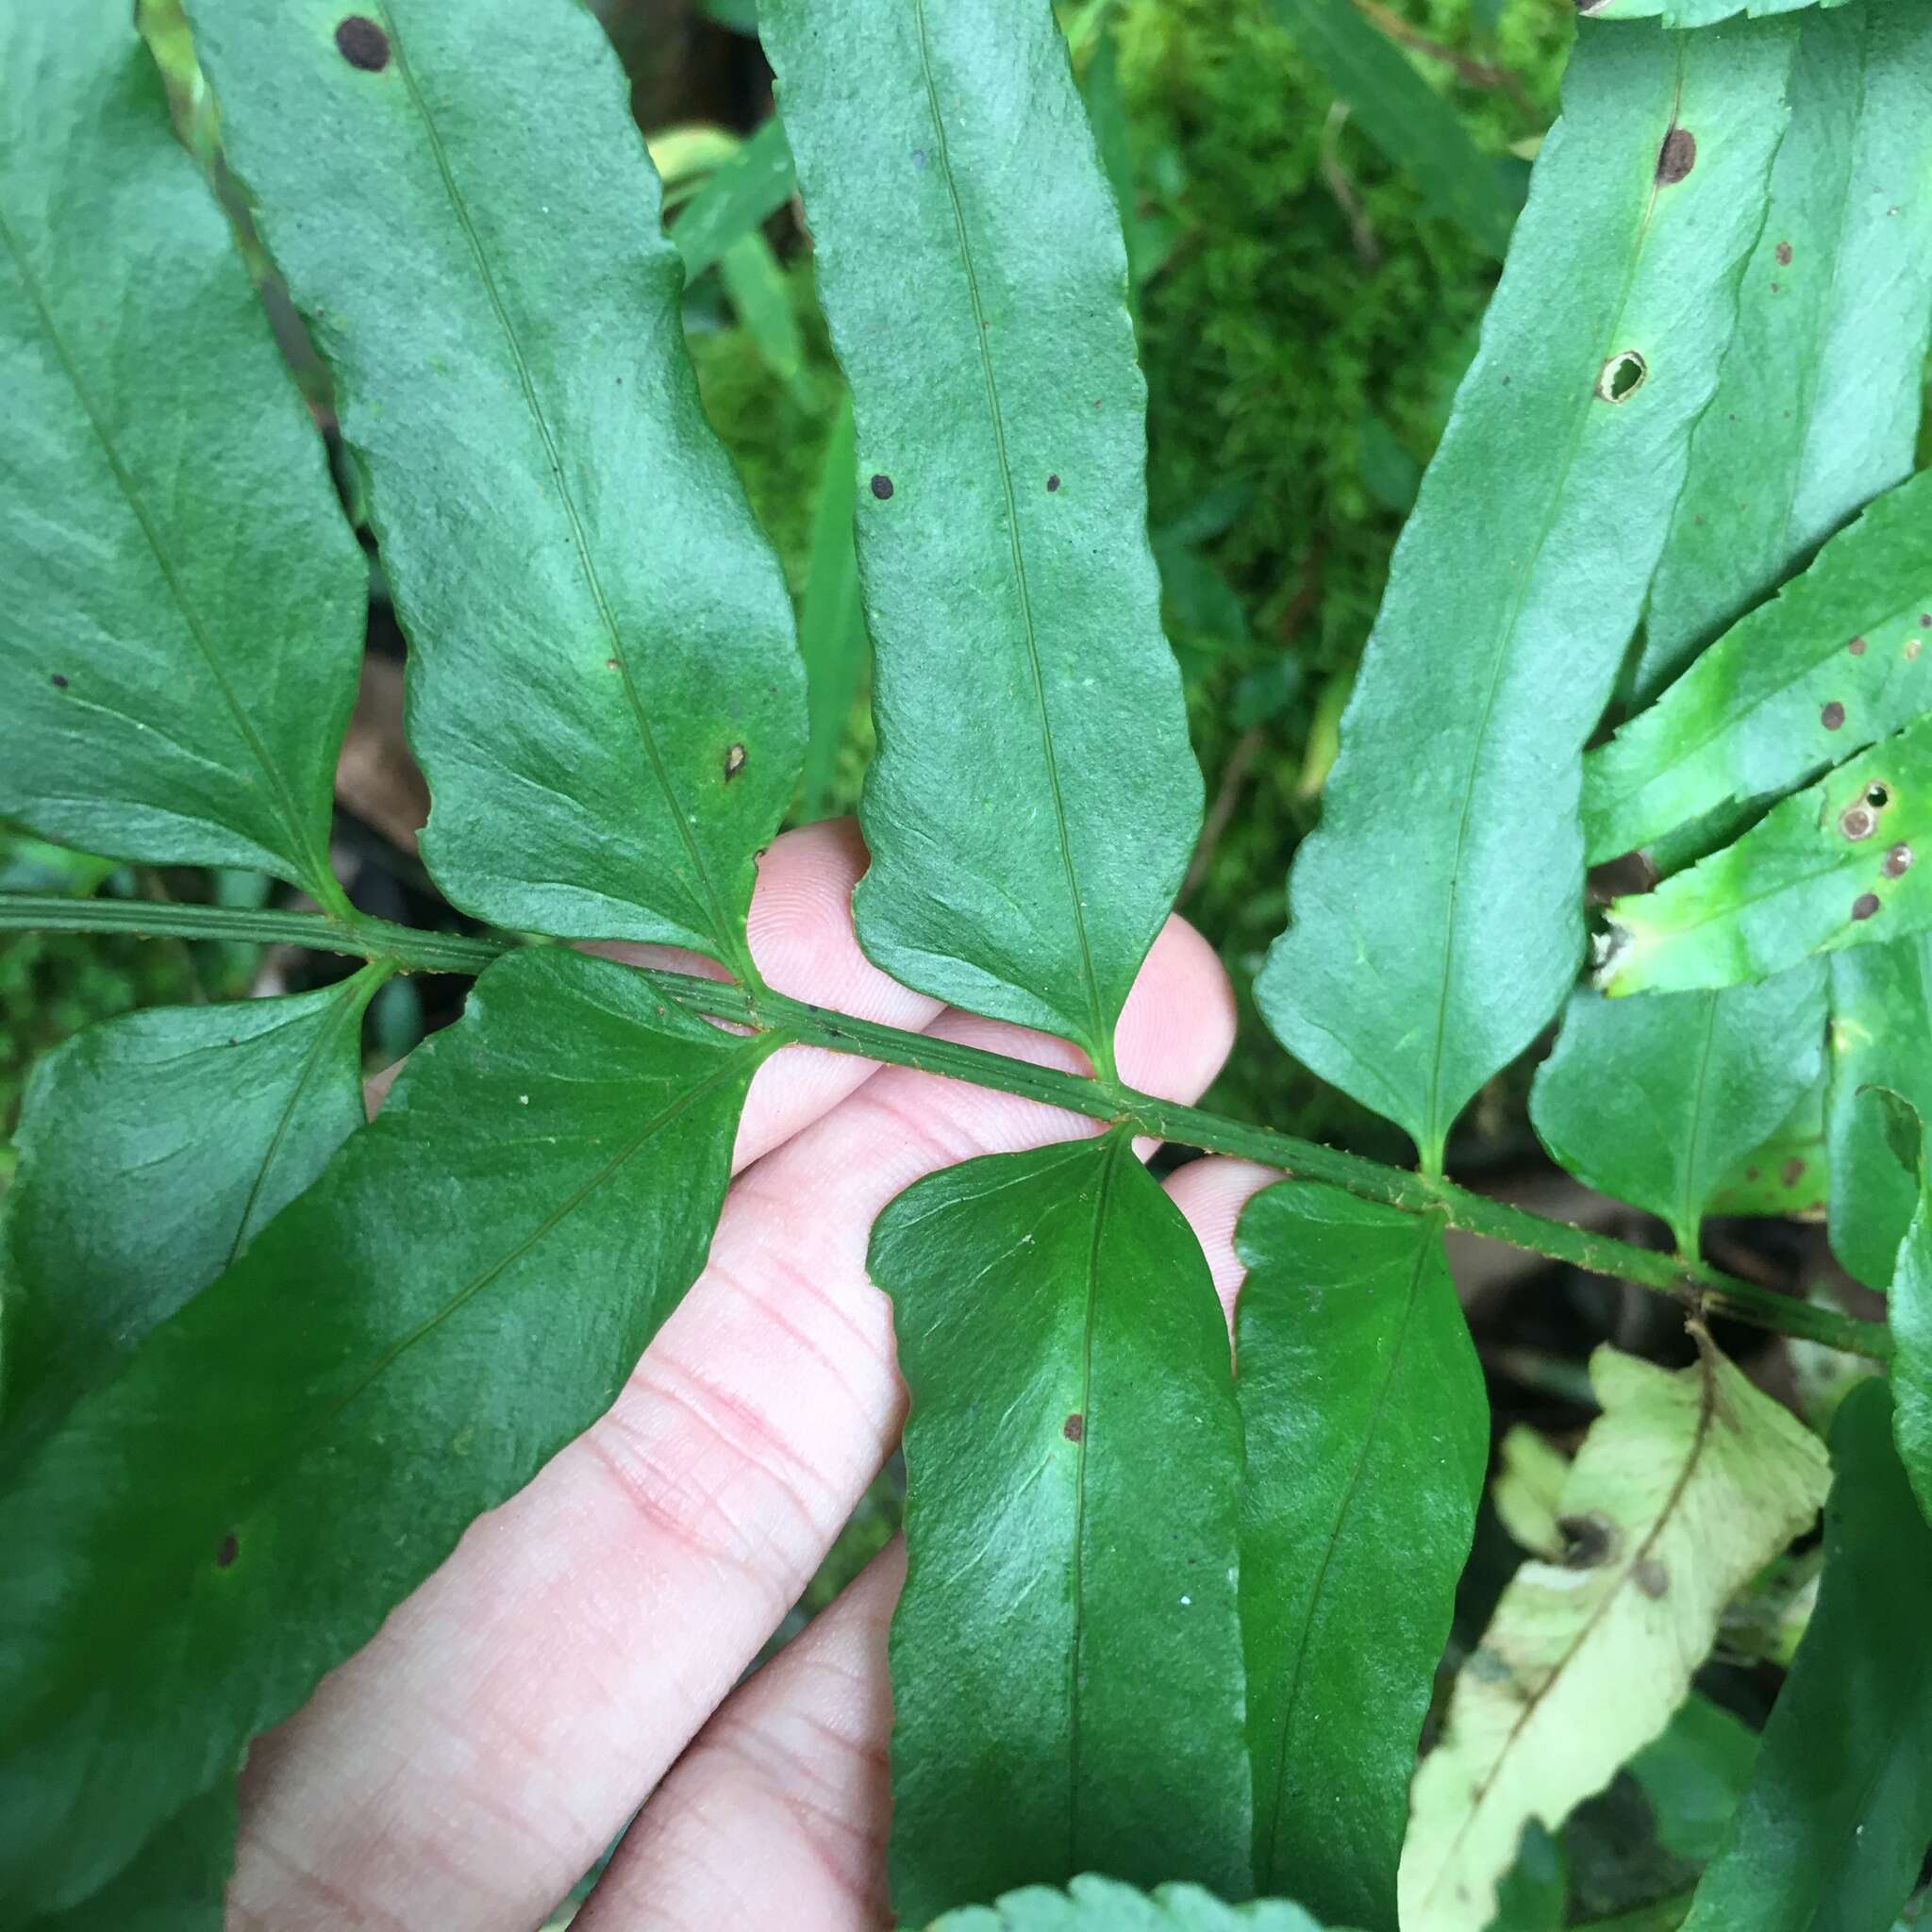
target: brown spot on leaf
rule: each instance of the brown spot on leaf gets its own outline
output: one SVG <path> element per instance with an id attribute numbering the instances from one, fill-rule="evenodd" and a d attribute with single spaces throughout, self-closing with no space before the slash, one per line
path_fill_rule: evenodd
<path id="1" fill-rule="evenodd" d="M 1845 720 L 1845 709 L 1843 704 L 1835 700 L 1825 704 L 1821 710 L 1821 723 L 1825 730 L 1836 731 L 1841 727 Z"/>
<path id="2" fill-rule="evenodd" d="M 1874 916 L 1880 908 L 1880 901 L 1875 893 L 1866 892 L 1858 896 L 1854 902 L 1851 916 L 1855 922 L 1866 920 Z"/>
<path id="3" fill-rule="evenodd" d="M 1788 1189 L 1795 1186 L 1805 1174 L 1807 1165 L 1803 1158 L 1793 1156 L 1784 1163 L 1779 1174 L 1780 1183 Z"/>
<path id="4" fill-rule="evenodd" d="M 1686 177 L 1695 166 L 1697 148 L 1694 135 L 1687 128 L 1673 125 L 1661 143 L 1656 169 L 1657 183 L 1660 186 L 1674 185 Z"/>
<path id="5" fill-rule="evenodd" d="M 1901 842 L 1892 845 L 1887 853 L 1881 868 L 1884 877 L 1892 878 L 1902 876 L 1913 863 L 1914 856 L 1909 844 Z"/>
<path id="6" fill-rule="evenodd" d="M 1857 657 L 1864 655 L 1867 648 L 1867 640 L 1862 636 L 1857 636 L 1849 641 L 1847 647 L 1848 653 L 1853 656 Z"/>
<path id="7" fill-rule="evenodd" d="M 882 474 L 874 474 L 870 480 L 871 493 L 877 499 L 882 501 L 891 498 L 895 487 L 891 477 Z"/>
<path id="8" fill-rule="evenodd" d="M 1842 812 L 1839 822 L 1841 834 L 1846 840 L 1855 842 L 1869 837 L 1875 827 L 1876 821 L 1874 813 L 1862 803 L 1855 803 Z"/>
<path id="9" fill-rule="evenodd" d="M 615 656 L 606 658 L 606 669 L 615 671 L 620 669 L 620 660 Z"/>
<path id="10" fill-rule="evenodd" d="M 1558 1518 L 1557 1526 L 1564 1540 L 1563 1562 L 1567 1567 L 1579 1569 L 1594 1567 L 1607 1561 L 1614 1552 L 1618 1541 L 1617 1527 L 1601 1513 L 1592 1511 L 1586 1515 Z"/>
<path id="11" fill-rule="evenodd" d="M 1666 1567 L 1656 1558 L 1645 1557 L 1635 1565 L 1633 1574 L 1639 1588 L 1646 1596 L 1658 1601 L 1666 1595 L 1669 1588 L 1669 1576 Z"/>
<path id="12" fill-rule="evenodd" d="M 1060 477 L 1056 474 L 1050 474 L 1046 480 L 1046 488 L 1049 492 L 1057 492 L 1060 486 Z"/>
<path id="13" fill-rule="evenodd" d="M 234 1563 L 239 1554 L 239 1543 L 236 1535 L 231 1532 L 223 1538 L 216 1551 L 215 1561 L 218 1568 L 226 1569 Z"/>
<path id="14" fill-rule="evenodd" d="M 1774 251 L 1776 260 L 1782 266 L 1789 266 L 1792 258 L 1792 251 L 1790 242 L 1781 241 L 1776 245 Z"/>
<path id="15" fill-rule="evenodd" d="M 353 15 L 343 18 L 335 30 L 335 42 L 341 55 L 352 66 L 365 72 L 379 72 L 387 66 L 391 53 L 390 42 L 382 27 L 366 16 Z"/>
<path id="16" fill-rule="evenodd" d="M 1082 1441 L 1084 1436 L 1084 1417 L 1077 1411 L 1067 1415 L 1061 1432 L 1068 1441 L 1078 1442 Z"/>
<path id="17" fill-rule="evenodd" d="M 1904 650 L 1904 657 L 1908 661 L 1914 660 L 1919 657 L 1922 647 L 1922 641 L 1916 637 L 1908 639 Z"/>
<path id="18" fill-rule="evenodd" d="M 51 682 L 57 689 L 67 689 L 70 681 L 66 675 L 59 674 L 51 674 Z"/>
<path id="19" fill-rule="evenodd" d="M 729 748 L 724 760 L 724 773 L 726 783 L 736 777 L 745 765 L 747 757 L 745 745 L 734 742 Z"/>

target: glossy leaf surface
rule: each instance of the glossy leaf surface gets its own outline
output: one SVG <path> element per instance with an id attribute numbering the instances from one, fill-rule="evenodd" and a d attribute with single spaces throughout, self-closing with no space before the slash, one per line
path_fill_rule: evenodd
<path id="1" fill-rule="evenodd" d="M 1816 6 L 1842 5 L 1844 0 L 1578 0 L 1578 11 L 1589 19 L 1622 20 L 1660 18 L 1668 27 L 1706 27 L 1741 16 L 1758 18 L 1788 13 Z"/>
<path id="2" fill-rule="evenodd" d="M 928 1932 L 1323 1932 L 1299 1906 L 1272 1900 L 1231 1907 L 1193 1884 L 1166 1884 L 1148 1893 L 1102 1876 L 1090 1874 L 1074 1878 L 1064 1892 L 1036 1886 L 1010 1892 L 990 1907 L 973 1907 L 946 1913 L 933 1923 Z"/>
<path id="3" fill-rule="evenodd" d="M 1932 472 L 1877 499 L 1851 527 L 1827 544 L 1811 569 L 1726 633 L 1650 708 L 1625 725 L 1586 762 L 1584 814 L 1591 859 L 1612 858 L 1722 807 L 1784 792 L 1828 765 L 1898 730 L 1932 707 Z"/>
<path id="4" fill-rule="evenodd" d="M 1646 700 L 1679 673 L 1698 648 L 1732 625 L 1866 502 L 1911 475 L 1932 291 L 1932 225 L 1909 220 L 1902 210 L 1922 205 L 1932 164 L 1932 16 L 1919 0 L 1857 0 L 1838 9 L 1805 11 L 1790 89 L 1790 124 L 1774 166 L 1766 219 L 1740 287 L 1739 319 L 1715 398 L 1694 431 L 1690 470 L 1650 593 L 1635 694 Z M 1587 823 L 1592 777 L 1586 765 Z"/>
<path id="5" fill-rule="evenodd" d="M 1662 1733 L 1715 1638 L 1724 1605 L 1816 1516 L 1827 1484 L 1825 1450 L 1811 1434 L 1716 1353 L 1676 1374 L 1604 1346 L 1591 1358 L 1591 1377 L 1604 1410 L 1570 1467 L 1559 1523 L 1573 1541 L 1566 1564 L 1525 1561 L 1505 1591 L 1480 1644 L 1457 1675 L 1441 1739 L 1418 1771 L 1401 1878 L 1403 1922 L 1439 1932 L 1481 1932 L 1527 1819 L 1556 1829 L 1577 1803 L 1605 1786 L 1626 1758 Z"/>
<path id="6" fill-rule="evenodd" d="M 1829 1214 L 1831 1248 L 1841 1265 L 1866 1285 L 1883 1291 L 1890 1281 L 1901 1243 L 1917 1204 L 1917 1189 L 1889 1145 L 1878 1097 L 1865 1090 L 1877 1086 L 1895 1091 L 1925 1118 L 1932 1119 L 1932 936 L 1920 936 L 1884 946 L 1865 947 L 1839 954 L 1830 960 L 1832 1012 L 1828 1124 L 1831 1181 Z"/>
<path id="7" fill-rule="evenodd" d="M 680 943 L 739 964 L 755 854 L 771 837 L 791 791 L 804 739 L 803 683 L 781 573 L 702 413 L 681 335 L 682 263 L 659 226 L 659 190 L 629 115 L 625 80 L 595 20 L 580 8 L 509 0 L 371 0 L 375 36 L 354 60 L 337 43 L 338 0 L 188 0 L 201 60 L 220 104 L 225 153 L 339 385 L 343 433 L 369 478 L 372 519 L 410 651 L 409 733 L 434 795 L 423 853 L 448 898 L 471 913 L 517 929 Z"/>
<path id="8" fill-rule="evenodd" d="M 1348 108 L 1351 118 L 1394 167 L 1409 177 L 1432 211 L 1457 223 L 1478 246 L 1502 258 L 1523 201 L 1525 175 L 1520 160 L 1486 154 L 1476 146 L 1453 105 L 1426 82 L 1399 48 L 1347 0 L 1271 0 L 1272 11 Z"/>
<path id="9" fill-rule="evenodd" d="M 1198 827 L 1202 788 L 1188 742 L 1179 676 L 1160 630 L 1158 579 L 1145 534 L 1143 383 L 1135 361 L 1123 243 L 1052 12 L 1026 0 L 914 1 L 882 9 L 866 0 L 772 0 L 759 14 L 818 252 L 819 289 L 854 397 L 860 476 L 858 544 L 879 744 L 860 808 L 873 863 L 855 898 L 858 933 L 872 958 L 902 981 L 972 1009 L 1071 1037 L 1108 1068 L 1114 1018 L 1179 885 Z"/>
<path id="10" fill-rule="evenodd" d="M 225 1932 L 224 1894 L 233 1864 L 237 1819 L 236 1781 L 226 1776 L 161 1826 L 125 1870 L 103 1889 L 70 1909 L 35 1916 L 16 1927 L 14 1932 Z"/>
<path id="11" fill-rule="evenodd" d="M 740 1040 L 660 1005 L 647 981 L 625 968 L 556 948 L 508 955 L 479 979 L 463 1018 L 413 1055 L 375 1124 L 350 1139 L 319 1182 L 257 1237 L 242 1260 L 148 1337 L 118 1377 L 75 1405 L 0 1502 L 0 1893 L 8 1915 L 72 1903 L 113 1875 L 158 1824 L 232 1765 L 246 1738 L 289 1712 L 445 1556 L 469 1520 L 511 1493 L 605 1408 L 703 1261 L 723 1194 L 740 1102 L 768 1040 Z"/>
<path id="12" fill-rule="evenodd" d="M 1241 1575 L 1256 1799 L 1256 1886 L 1263 1894 L 1297 1897 L 1326 1919 L 1394 1932 L 1396 1878 L 1415 1753 L 1470 1543 L 1488 1456 L 1488 1406 L 1480 1369 L 1448 1270 L 1438 1223 L 1293 1180 L 1259 1193 L 1242 1213 L 1238 1248 L 1249 1270 L 1238 1305 L 1238 1391 L 1246 1444 Z"/>
<path id="13" fill-rule="evenodd" d="M 1454 1117 L 1484 1080 L 1528 1044 L 1563 999 L 1582 957 L 1582 841 L 1575 821 L 1582 743 L 1602 709 L 1663 542 L 1696 419 L 1711 396 L 1734 315 L 1737 281 L 1760 221 L 1794 31 L 1774 25 L 1673 37 L 1650 27 L 1582 30 L 1565 84 L 1564 115 L 1544 144 L 1477 355 L 1396 552 L 1388 591 L 1349 704 L 1318 830 L 1299 848 L 1291 880 L 1291 925 L 1270 954 L 1257 996 L 1273 1029 L 1312 1071 L 1407 1128 L 1434 1167 Z"/>
<path id="14" fill-rule="evenodd" d="M 799 619 L 800 642 L 808 679 L 809 733 L 804 771 L 805 811 L 808 817 L 823 816 L 828 808 L 836 763 L 865 668 L 868 646 L 860 603 L 853 525 L 857 498 L 856 448 L 850 401 L 845 402 L 837 416 L 821 472 Z"/>
<path id="15" fill-rule="evenodd" d="M 364 1122 L 358 1023 L 379 976 L 367 972 L 319 991 L 227 1005 L 148 1009 L 87 1027 L 37 1065 L 17 1138 L 21 1158 L 5 1229 L 8 1267 L 5 1334 L 6 1404 L 0 1459 L 9 1460 L 83 1390 L 105 1380 L 149 1330 L 224 1271 L 255 1235 L 319 1174 L 332 1152 Z"/>
<path id="16" fill-rule="evenodd" d="M 367 571 L 332 490 L 321 442 L 282 362 L 222 213 L 172 130 L 160 80 L 123 0 L 75 0 L 63 6 L 8 5 L 0 13 L 0 358 L 8 369 L 7 431 L 0 456 L 0 582 L 8 586 L 8 620 L 0 630 L 0 809 L 55 840 L 130 858 L 264 868 L 339 905 L 326 854 L 335 758 L 354 694 L 367 591 Z"/>
<path id="17" fill-rule="evenodd" d="M 1240 1432 L 1225 1325 L 1195 1237 L 1119 1130 L 1099 1139 L 973 1160 L 923 1180 L 888 1206 L 874 1229 L 870 1273 L 892 1298 L 900 1366 L 911 1399 L 906 1430 L 908 1577 L 891 1633 L 893 1819 L 889 1862 L 894 1911 L 913 1923 L 1022 1883 L 1059 1883 L 1092 1866 L 1141 1884 L 1186 1877 L 1239 1898 L 1250 1891 L 1250 1774 L 1242 1730 L 1242 1676 L 1236 1582 Z"/>
<path id="18" fill-rule="evenodd" d="M 1680 1254 L 1697 1255 L 1699 1225 L 1714 1193 L 1733 1168 L 1784 1121 L 1823 1072 L 1827 979 L 1823 963 L 1813 961 L 1756 988 L 1618 1002 L 1585 989 L 1573 996 L 1556 1049 L 1538 1071 L 1529 1098 L 1532 1123 L 1551 1156 L 1588 1186 L 1648 1210 L 1670 1225 Z"/>
<path id="19" fill-rule="evenodd" d="M 1932 1827 L 1932 1659 L 1924 1636 L 1932 1624 L 1932 1533 L 1920 1514 L 1890 1439 L 1890 1403 L 1883 1382 L 1873 1379 L 1853 1390 L 1837 1413 L 1831 1439 L 1834 1481 L 1825 1515 L 1824 1564 L 1815 1610 L 1764 1731 L 1755 1772 L 1728 1841 L 1699 1886 L 1684 1932 L 1853 1932 L 1890 1925 L 1915 1884 Z"/>
<path id="20" fill-rule="evenodd" d="M 1932 866 L 1920 862 L 1932 848 L 1932 715 L 1927 716 L 1779 803 L 1742 837 L 1647 893 L 1619 898 L 1609 906 L 1610 941 L 1598 981 L 1610 994 L 1725 986 L 1768 978 L 1817 953 L 1888 941 L 1932 926 Z"/>

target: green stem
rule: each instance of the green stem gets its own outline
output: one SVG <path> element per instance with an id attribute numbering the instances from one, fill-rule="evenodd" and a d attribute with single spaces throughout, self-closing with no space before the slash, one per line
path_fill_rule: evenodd
<path id="1" fill-rule="evenodd" d="M 642 968 L 664 996 L 693 1014 L 783 1032 L 799 1041 L 1001 1091 L 1160 1139 L 1250 1159 L 1409 1212 L 1441 1211 L 1450 1226 L 1673 1296 L 1699 1314 L 1719 1316 L 1885 1361 L 1892 1352 L 1888 1327 L 1760 1288 L 1694 1259 L 1637 1246 L 1473 1193 L 1446 1179 L 1386 1166 L 1364 1158 L 1089 1077 L 844 1015 L 761 989 Z M 377 959 L 403 971 L 478 973 L 508 948 L 502 941 L 420 931 L 354 915 L 346 922 L 314 914 L 0 893 L 0 930 L 119 931 L 156 936 L 295 943 Z"/>
<path id="2" fill-rule="evenodd" d="M 0 892 L 0 931 L 118 932 L 138 936 L 264 943 L 288 943 L 388 962 L 399 971 L 476 974 L 506 948 L 503 942 L 406 927 L 355 914 L 338 920 L 316 913 Z"/>

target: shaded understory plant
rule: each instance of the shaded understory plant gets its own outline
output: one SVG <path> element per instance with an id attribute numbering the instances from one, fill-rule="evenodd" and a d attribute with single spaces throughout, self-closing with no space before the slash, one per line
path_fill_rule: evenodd
<path id="1" fill-rule="evenodd" d="M 295 1708 L 443 1556 L 604 1409 L 703 1264 L 757 1070 L 800 1042 L 1057 1104 L 1100 1130 L 940 1170 L 885 1210 L 872 1234 L 910 1397 L 907 1573 L 893 1640 L 893 1909 L 908 1923 L 1479 1931 L 1516 1892 L 1537 1842 L 1624 1765 L 1657 1789 L 1725 1756 L 1733 1800 L 1695 1857 L 1687 1924 L 1884 1931 L 1912 1890 L 1932 1825 L 1932 1218 L 1919 1114 L 1932 1107 L 1932 542 L 1911 472 L 1931 307 L 1932 22 L 1909 0 L 1727 18 L 1738 9 L 1599 0 L 1517 218 L 1511 170 L 1459 204 L 1507 261 L 1396 557 L 1258 993 L 1269 1026 L 1306 1067 L 1413 1141 L 1413 1168 L 1382 1164 L 1134 1091 L 1113 1035 L 1184 876 L 1203 807 L 1147 527 L 1130 261 L 1058 27 L 1034 0 L 768 0 L 758 27 L 779 80 L 783 150 L 768 134 L 722 158 L 667 239 L 657 176 L 595 23 L 567 0 L 188 0 L 225 164 L 330 373 L 357 491 L 410 645 L 409 739 L 433 797 L 424 860 L 477 931 L 438 933 L 372 919 L 329 865 L 331 775 L 353 696 L 367 581 L 319 441 L 123 0 L 0 7 L 6 118 L 0 328 L 16 381 L 0 564 L 21 595 L 1 633 L 0 810 L 60 843 L 152 865 L 237 867 L 285 882 L 314 909 L 0 897 L 0 925 L 281 941 L 362 963 L 321 991 L 242 1003 L 156 1008 L 88 1029 L 35 1074 L 8 1228 L 0 1416 L 0 1892 L 9 1924 L 107 1923 L 179 1891 L 181 1924 L 217 1914 L 248 1740 Z M 824 541 L 851 509 L 851 609 L 801 652 L 779 569 L 698 406 L 679 300 L 701 246 L 719 262 L 795 182 L 850 399 Z M 1681 1301 L 1697 1345 L 1671 1370 L 1606 1346 L 1591 1359 L 1598 1416 L 1574 1457 L 1518 1441 L 1498 1474 L 1498 1508 L 1526 1550 L 1416 1768 L 1489 1450 L 1483 1381 L 1443 1251 L 1460 1229 L 1620 1276 Z M 744 930 L 757 859 L 799 781 L 815 684 L 870 640 L 876 750 L 859 812 L 871 862 L 853 917 L 866 955 L 907 987 L 1081 1050 L 1068 1074 L 824 1009 L 768 986 Z M 1675 1252 L 1643 1250 L 1499 1204 L 1444 1172 L 1450 1126 L 1561 1015 L 1531 1115 L 1553 1156 L 1601 1191 L 1656 1212 Z M 1137 1135 L 1251 1158 L 1286 1176 L 1247 1208 L 1232 1363 L 1201 1249 L 1133 1150 Z M 1701 1257 L 1713 1201 L 1827 1214 L 1837 1255 L 1887 1320 L 1735 1279 Z M 1802 1633 L 1763 1737 L 1741 1744 L 1692 1684 L 1740 1603 L 1762 1598 L 1824 1508 L 1823 1556 L 1777 1613 Z M 467 973 L 460 1018 L 364 1123 L 356 1054 L 364 1005 L 395 974 Z M 1720 1316 L 1888 1373 L 1853 1378 L 1829 1444 L 1721 1352 Z M 706 956 L 724 978 L 594 958 L 586 939 L 665 943 Z M 1614 896 L 1589 933 L 1586 866 L 1641 853 L 1644 890 Z M 1344 68 L 1362 23 L 1346 8 L 1284 9 Z"/>

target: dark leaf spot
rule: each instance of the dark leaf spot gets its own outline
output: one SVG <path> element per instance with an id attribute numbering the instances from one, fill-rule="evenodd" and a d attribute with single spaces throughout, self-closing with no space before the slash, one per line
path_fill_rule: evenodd
<path id="1" fill-rule="evenodd" d="M 1842 812 L 1839 822 L 1841 834 L 1847 841 L 1855 842 L 1869 837 L 1875 827 L 1875 814 L 1861 803 L 1855 803 Z"/>
<path id="2" fill-rule="evenodd" d="M 1787 1188 L 1794 1187 L 1806 1172 L 1806 1162 L 1800 1158 L 1794 1156 L 1786 1162 L 1781 1169 L 1779 1177 L 1782 1185 Z"/>
<path id="3" fill-rule="evenodd" d="M 876 499 L 883 501 L 891 497 L 895 489 L 891 477 L 882 474 L 874 474 L 870 480 L 870 491 Z"/>
<path id="4" fill-rule="evenodd" d="M 1666 1595 L 1669 1586 L 1668 1573 L 1664 1565 L 1653 1557 L 1644 1557 L 1636 1564 L 1633 1574 L 1638 1586 L 1644 1594 L 1654 1600 L 1661 1599 Z"/>
<path id="5" fill-rule="evenodd" d="M 1696 158 L 1696 142 L 1693 134 L 1685 127 L 1673 126 L 1663 140 L 1657 163 L 1656 176 L 1658 186 L 1674 185 L 1686 177 L 1694 168 Z"/>
<path id="6" fill-rule="evenodd" d="M 51 674 L 51 682 L 57 689 L 67 689 L 70 681 L 66 675 L 59 674 Z"/>
<path id="7" fill-rule="evenodd" d="M 1060 486 L 1060 478 L 1057 474 L 1049 475 L 1046 483 L 1046 488 L 1050 493 L 1058 491 Z"/>
<path id="8" fill-rule="evenodd" d="M 1845 709 L 1843 704 L 1835 700 L 1825 704 L 1821 710 L 1821 723 L 1825 730 L 1836 731 L 1841 727 L 1845 720 Z"/>
<path id="9" fill-rule="evenodd" d="M 226 1569 L 233 1564 L 239 1554 L 239 1543 L 236 1535 L 231 1532 L 224 1537 L 216 1551 L 215 1561 L 218 1568 Z"/>
<path id="10" fill-rule="evenodd" d="M 1074 1442 L 1082 1441 L 1084 1435 L 1084 1421 L 1081 1413 L 1074 1412 L 1067 1416 L 1063 1424 L 1062 1433 L 1065 1439 Z"/>
<path id="11" fill-rule="evenodd" d="M 1875 782 L 1868 788 L 1864 797 L 1864 802 L 1875 810 L 1883 809 L 1890 802 L 1890 791 L 1882 782 Z"/>
<path id="12" fill-rule="evenodd" d="M 1863 636 L 1858 636 L 1851 640 L 1847 646 L 1848 653 L 1856 657 L 1864 655 L 1867 648 L 1867 641 Z"/>
<path id="13" fill-rule="evenodd" d="M 1881 870 L 1886 877 L 1894 878 L 1901 876 L 1912 864 L 1914 856 L 1908 844 L 1901 842 L 1890 848 L 1883 862 Z"/>
<path id="14" fill-rule="evenodd" d="M 389 40 L 384 30 L 374 21 L 362 15 L 352 15 L 343 19 L 336 29 L 334 38 L 340 53 L 353 66 L 365 72 L 380 72 L 388 63 L 391 52 Z"/>
<path id="15" fill-rule="evenodd" d="M 1869 892 L 1860 895 L 1854 901 L 1851 918 L 1856 922 L 1866 920 L 1874 916 L 1880 908 L 1880 901 L 1875 894 Z"/>
<path id="16" fill-rule="evenodd" d="M 1760 1179 L 1760 1170 L 1755 1167 L 1748 1167 L 1745 1172 L 1746 1182 L 1755 1183 Z"/>
<path id="17" fill-rule="evenodd" d="M 1600 371 L 1594 392 L 1599 399 L 1617 405 L 1624 403 L 1641 388 L 1649 374 L 1644 357 L 1635 350 L 1624 350 L 1607 358 Z"/>
<path id="18" fill-rule="evenodd" d="M 1919 623 L 1922 628 L 1932 628 L 1932 613 L 1922 613 Z"/>
<path id="19" fill-rule="evenodd" d="M 1776 244 L 1774 252 L 1776 259 L 1781 266 L 1788 266 L 1791 262 L 1792 255 L 1790 244 L 1787 242 L 1781 242 Z"/>
<path id="20" fill-rule="evenodd" d="M 614 657 L 606 658 L 606 668 L 614 671 L 620 669 L 620 660 Z"/>
<path id="21" fill-rule="evenodd" d="M 910 154 L 915 166 L 921 169 L 926 168 L 927 162 L 927 151 L 922 147 L 913 149 Z"/>
<path id="22" fill-rule="evenodd" d="M 724 771 L 725 782 L 730 782 L 744 767 L 747 756 L 745 746 L 741 743 L 734 743 L 729 747 L 724 760 Z"/>
<path id="23" fill-rule="evenodd" d="M 1615 1524 L 1597 1511 L 1586 1515 L 1559 1518 L 1557 1525 L 1564 1540 L 1563 1561 L 1567 1567 L 1581 1569 L 1600 1565 L 1611 1557 L 1619 1541 Z"/>

